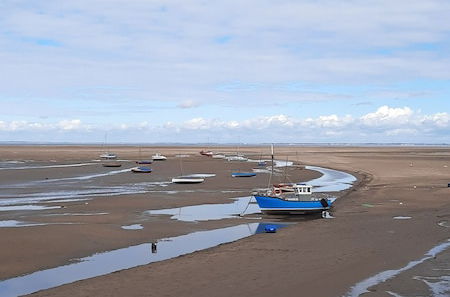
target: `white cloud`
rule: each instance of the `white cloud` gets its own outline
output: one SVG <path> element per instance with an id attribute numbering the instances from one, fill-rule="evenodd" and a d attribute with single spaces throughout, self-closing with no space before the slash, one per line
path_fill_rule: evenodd
<path id="1" fill-rule="evenodd" d="M 382 106 L 375 112 L 367 114 L 361 117 L 361 122 L 369 126 L 375 126 L 396 125 L 407 124 L 413 117 L 413 111 L 409 107 L 399 108 L 392 108 L 388 106 Z"/>
<path id="2" fill-rule="evenodd" d="M 186 100 L 184 101 L 179 103 L 178 106 L 178 107 L 183 108 L 185 109 L 190 108 L 198 107 L 200 105 L 199 102 L 197 102 L 193 100 Z"/>
<path id="3" fill-rule="evenodd" d="M 79 119 L 76 119 L 72 120 L 64 120 L 59 122 L 57 126 L 61 129 L 64 130 L 77 130 L 82 128 L 81 122 Z"/>

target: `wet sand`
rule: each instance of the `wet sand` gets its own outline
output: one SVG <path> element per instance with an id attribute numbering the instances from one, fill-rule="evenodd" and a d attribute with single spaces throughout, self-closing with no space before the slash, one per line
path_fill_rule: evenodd
<path id="1" fill-rule="evenodd" d="M 333 213 L 334 219 L 304 220 L 274 234 L 261 234 L 178 258 L 134 268 L 70 284 L 33 294 L 33 296 L 231 296 L 270 295 L 287 296 L 343 296 L 357 283 L 384 270 L 402 268 L 411 261 L 423 258 L 424 253 L 449 238 L 449 229 L 442 223 L 450 220 L 450 189 L 446 187 L 450 179 L 450 148 L 400 147 L 289 147 L 275 148 L 280 160 L 288 159 L 302 165 L 316 165 L 351 172 L 360 179 L 356 185 L 336 201 Z M 216 177 L 209 179 L 204 184 L 188 185 L 197 191 L 191 193 L 182 191 L 174 195 L 163 192 L 102 197 L 85 202 L 64 203 L 64 208 L 35 212 L 0 212 L 0 220 L 24 219 L 35 222 L 76 223 L 72 225 L 54 225 L 14 228 L 0 228 L 2 240 L 0 278 L 5 279 L 34 271 L 65 264 L 71 259 L 157 239 L 197 231 L 236 225 L 246 220 L 241 218 L 193 223 L 170 220 L 167 216 L 149 217 L 141 215 L 144 210 L 176 207 L 196 204 L 228 202 L 231 197 L 247 196 L 253 189 L 267 186 L 267 174 L 259 174 L 253 179 L 237 179 L 229 177 L 232 170 L 251 170 L 255 163 L 239 163 L 199 156 L 197 147 L 142 148 L 140 153 L 154 154 L 157 150 L 169 157 L 168 163 L 152 163 L 151 181 L 163 182 L 180 173 L 180 163 L 177 154 L 194 154 L 188 158 L 183 158 L 182 166 L 185 173 L 217 173 Z M 99 147 L 0 147 L 1 160 L 35 160 L 47 164 L 53 159 L 57 163 L 89 162 L 99 155 Z M 45 172 L 39 171 L 23 174 L 23 170 L 0 170 L 1 183 L 70 176 L 88 171 L 103 172 L 104 168 L 94 165 L 84 167 L 62 168 Z M 413 286 L 405 288 L 400 277 L 390 280 L 388 290 L 381 285 L 373 287 L 372 296 L 390 296 L 386 291 L 401 293 L 407 296 L 420 291 Z M 316 172 L 297 166 L 278 176 L 281 182 L 287 175 L 294 181 L 306 181 L 318 176 Z M 137 159 L 137 147 L 116 147 L 111 149 L 129 166 Z M 240 151 L 254 156 L 256 160 L 270 152 L 266 147 L 241 147 Z M 108 213 L 104 215 L 80 216 L 43 216 L 65 212 L 80 213 Z M 124 183 L 122 174 L 105 178 L 106 185 Z M 140 183 L 149 177 L 142 175 L 128 175 L 126 182 Z M 120 226 L 141 223 L 145 228 L 138 231 L 122 230 Z M 214 147 L 212 151 L 234 151 L 229 147 Z M 170 185 L 163 190 L 180 190 L 178 185 Z M 449 250 L 435 258 L 448 257 Z M 424 291 L 423 281 L 416 280 Z M 409 219 L 394 219 L 394 217 L 412 217 Z M 49 201 L 47 205 L 62 205 Z"/>

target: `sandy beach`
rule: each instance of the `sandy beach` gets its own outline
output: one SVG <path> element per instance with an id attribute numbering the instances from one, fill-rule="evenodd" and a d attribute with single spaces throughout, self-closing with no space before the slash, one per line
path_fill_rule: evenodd
<path id="1" fill-rule="evenodd" d="M 448 278 L 450 249 L 443 248 L 437 255 L 394 275 L 384 282 L 370 278 L 384 271 L 401 269 L 410 263 L 424 258 L 426 253 L 449 240 L 450 210 L 450 147 L 308 147 L 276 146 L 276 159 L 290 161 L 295 165 L 280 169 L 272 182 L 294 181 L 305 182 L 321 176 L 320 172 L 305 169 L 304 165 L 319 166 L 351 173 L 358 179 L 350 190 L 338 193 L 331 219 L 309 218 L 289 218 L 290 225 L 273 234 L 262 233 L 186 255 L 83 280 L 31 294 L 35 296 L 310 296 L 363 296 L 377 296 L 435 296 L 426 280 L 432 277 L 444 282 L 444 292 L 450 293 Z M 122 166 L 118 168 L 104 168 L 98 160 L 101 148 L 93 146 L 0 146 L 0 162 L 24 161 L 23 166 L 36 166 L 36 169 L 3 168 L 0 172 L 1 193 L 0 202 L 16 197 L 20 206 L 20 199 L 29 199 L 28 204 L 36 204 L 36 190 L 54 195 L 54 200 L 39 196 L 39 205 L 50 208 L 36 211 L 3 209 L 0 213 L 0 221 L 19 221 L 42 225 L 0 228 L 1 247 L 0 252 L 0 280 L 6 280 L 17 276 L 64 265 L 93 254 L 141 244 L 200 231 L 211 230 L 260 221 L 283 221 L 279 217 L 251 214 L 247 216 L 205 221 L 184 221 L 171 219 L 168 215 L 148 215 L 147 211 L 195 205 L 229 203 L 232 198 L 250 196 L 253 190 L 267 187 L 269 172 L 259 173 L 253 178 L 231 178 L 232 171 L 251 171 L 261 158 L 269 159 L 270 150 L 266 147 L 241 147 L 239 151 L 256 162 L 231 162 L 199 155 L 199 147 L 145 147 L 117 146 L 109 149 L 118 155 Z M 167 161 L 152 163 L 152 174 L 133 174 L 129 172 L 107 175 L 112 170 L 129 170 L 141 156 L 147 159 L 158 151 L 169 157 Z M 176 185 L 169 182 L 171 177 L 189 173 L 216 174 L 203 183 L 194 185 Z M 61 193 L 52 188 L 57 183 L 64 185 L 64 194 L 77 192 L 77 199 L 71 202 L 62 202 Z M 237 149 L 230 147 L 210 147 L 213 152 L 235 154 Z M 126 230 L 121 227 L 135 224 L 142 225 L 141 230 Z M 86 192 L 93 187 L 94 180 L 99 193 Z M 357 285 L 367 278 L 370 286 Z M 83 181 L 83 193 L 77 186 Z M 56 167 L 65 164 L 78 166 Z M 83 195 L 90 199 L 80 200 Z M 86 178 L 96 175 L 100 178 Z"/>

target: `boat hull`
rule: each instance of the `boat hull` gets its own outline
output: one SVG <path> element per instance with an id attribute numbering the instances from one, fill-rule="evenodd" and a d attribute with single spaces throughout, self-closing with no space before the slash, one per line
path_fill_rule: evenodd
<path id="1" fill-rule="evenodd" d="M 201 183 L 205 180 L 202 178 L 172 178 L 172 183 L 185 184 Z"/>
<path id="2" fill-rule="evenodd" d="M 251 177 L 256 176 L 256 173 L 249 173 L 239 172 L 235 172 L 237 173 L 232 173 L 231 176 L 234 177 Z"/>
<path id="3" fill-rule="evenodd" d="M 278 197 L 265 196 L 261 195 L 254 195 L 255 198 L 261 210 L 265 214 L 301 214 L 316 213 L 324 211 L 330 209 L 335 199 L 308 200 L 302 201 L 287 201 L 282 199 Z"/>
<path id="4" fill-rule="evenodd" d="M 134 173 L 151 173 L 152 171 L 152 169 L 147 167 L 136 167 L 131 169 L 131 171 Z"/>

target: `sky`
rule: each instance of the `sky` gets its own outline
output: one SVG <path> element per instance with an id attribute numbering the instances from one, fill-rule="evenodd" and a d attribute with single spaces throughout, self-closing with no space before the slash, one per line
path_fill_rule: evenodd
<path id="1" fill-rule="evenodd" d="M 419 143 L 450 143 L 450 2 L 446 0 L 367 0 L 363 1 L 299 0 L 220 0 L 210 1 L 176 0 L 170 1 L 148 0 L 1 0 L 0 5 L 0 141 L 103 143 Z"/>

